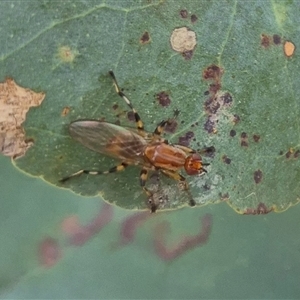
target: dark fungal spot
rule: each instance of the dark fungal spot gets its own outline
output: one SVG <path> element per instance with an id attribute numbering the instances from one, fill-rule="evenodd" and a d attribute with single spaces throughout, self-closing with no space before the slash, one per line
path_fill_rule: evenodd
<path id="1" fill-rule="evenodd" d="M 258 208 L 247 208 L 244 212 L 244 214 L 249 215 L 257 215 L 266 214 L 272 211 L 273 211 L 273 207 L 269 208 L 268 209 L 264 203 L 259 203 L 257 207 Z"/>
<path id="2" fill-rule="evenodd" d="M 241 135 L 242 140 L 243 139 L 247 138 L 247 133 L 246 132 L 242 132 Z"/>
<path id="3" fill-rule="evenodd" d="M 216 150 L 214 146 L 210 146 L 208 147 L 204 147 L 203 149 L 199 149 L 199 152 L 203 153 L 204 156 L 205 154 L 205 156 L 213 158 L 215 155 Z"/>
<path id="4" fill-rule="evenodd" d="M 285 155 L 288 160 L 290 157 L 291 157 L 292 153 L 291 149 L 289 149 L 286 153 Z"/>
<path id="5" fill-rule="evenodd" d="M 247 134 L 246 132 L 242 132 L 241 135 L 241 146 L 244 147 L 248 147 L 248 139 Z"/>
<path id="6" fill-rule="evenodd" d="M 256 134 L 254 134 L 253 137 L 254 142 L 259 142 L 260 138 L 260 136 Z"/>
<path id="7" fill-rule="evenodd" d="M 236 135 L 236 131 L 232 129 L 231 131 L 230 129 L 230 133 L 229 133 L 231 137 L 234 137 Z"/>
<path id="8" fill-rule="evenodd" d="M 194 136 L 194 133 L 190 131 L 188 132 L 183 136 L 179 137 L 178 144 L 185 146 L 189 146 L 190 143 Z"/>
<path id="9" fill-rule="evenodd" d="M 114 109 L 112 110 L 116 110 L 118 108 L 118 104 L 114 104 L 112 108 Z"/>
<path id="10" fill-rule="evenodd" d="M 300 154 L 300 150 L 296 150 L 298 151 L 295 151 L 294 155 L 293 155 L 295 159 L 299 158 Z"/>
<path id="11" fill-rule="evenodd" d="M 214 128 L 215 123 L 214 121 L 209 118 L 208 118 L 204 125 L 204 129 L 209 133 L 210 133 L 214 132 L 215 126 Z"/>
<path id="12" fill-rule="evenodd" d="M 176 131 L 177 127 L 178 124 L 176 120 L 172 120 L 171 122 L 166 124 L 165 127 L 165 131 L 169 133 L 174 133 Z"/>
<path id="13" fill-rule="evenodd" d="M 231 159 L 229 158 L 225 155 L 223 155 L 222 158 L 223 162 L 227 164 L 230 164 L 231 163 Z"/>
<path id="14" fill-rule="evenodd" d="M 185 9 L 181 9 L 183 10 L 180 10 L 179 14 L 181 18 L 185 19 L 186 18 L 188 17 L 188 11 Z"/>
<path id="15" fill-rule="evenodd" d="M 210 91 L 209 93 L 209 90 L 208 90 L 204 92 L 204 95 L 207 95 L 205 96 L 209 95 Z"/>
<path id="16" fill-rule="evenodd" d="M 271 40 L 269 36 L 265 34 L 262 34 L 261 37 L 261 45 L 265 48 L 269 47 L 271 42 Z"/>
<path id="17" fill-rule="evenodd" d="M 263 175 L 261 170 L 256 170 L 254 173 L 254 180 L 256 184 L 259 184 L 261 182 Z"/>
<path id="18" fill-rule="evenodd" d="M 203 78 L 206 80 L 214 80 L 218 81 L 223 73 L 222 69 L 216 65 L 213 64 L 209 66 L 203 71 Z"/>
<path id="19" fill-rule="evenodd" d="M 156 93 L 156 98 L 161 106 L 165 107 L 170 105 L 171 101 L 171 99 L 170 99 L 168 94 L 164 91 L 161 92 L 157 94 Z"/>
<path id="20" fill-rule="evenodd" d="M 273 36 L 273 41 L 275 45 L 277 45 L 281 44 L 281 37 L 279 35 L 275 34 Z"/>
<path id="21" fill-rule="evenodd" d="M 191 17 L 191 22 L 194 23 L 198 20 L 198 17 L 194 14 L 192 14 Z"/>
<path id="22" fill-rule="evenodd" d="M 192 58 L 193 54 L 193 50 L 188 50 L 190 51 L 186 51 L 182 52 L 182 56 L 183 56 L 185 60 L 190 60 Z"/>
<path id="23" fill-rule="evenodd" d="M 224 105 L 229 105 L 231 104 L 233 100 L 232 101 L 232 97 L 230 93 L 227 92 L 221 96 L 221 98 L 223 101 Z"/>
<path id="24" fill-rule="evenodd" d="M 127 117 L 129 121 L 135 121 L 135 116 L 133 112 L 132 111 L 128 111 L 130 112 L 127 112 Z"/>
<path id="25" fill-rule="evenodd" d="M 233 117 L 233 123 L 236 124 L 240 122 L 240 117 L 238 115 L 234 114 Z"/>
<path id="26" fill-rule="evenodd" d="M 149 43 L 150 39 L 150 35 L 149 35 L 148 31 L 145 31 L 142 36 L 141 35 L 140 42 L 141 44 L 145 44 Z"/>
<path id="27" fill-rule="evenodd" d="M 244 147 L 248 147 L 248 142 L 243 140 L 241 142 L 241 146 Z"/>

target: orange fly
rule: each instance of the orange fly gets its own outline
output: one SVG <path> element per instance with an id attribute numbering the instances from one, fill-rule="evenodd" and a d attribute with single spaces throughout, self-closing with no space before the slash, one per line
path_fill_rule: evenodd
<path id="1" fill-rule="evenodd" d="M 69 130 L 71 137 L 86 147 L 92 150 L 111 157 L 120 160 L 121 164 L 115 166 L 106 171 L 88 170 L 80 170 L 60 180 L 62 183 L 73 177 L 84 173 L 94 175 L 107 174 L 124 170 L 128 165 L 137 165 L 141 167 L 140 178 L 140 185 L 149 197 L 148 201 L 152 212 L 156 212 L 157 206 L 152 199 L 153 193 L 147 189 L 145 185 L 148 177 L 148 172 L 157 170 L 165 175 L 182 183 L 183 189 L 189 194 L 189 203 L 192 207 L 196 204 L 190 193 L 188 184 L 184 177 L 178 171 L 183 168 L 188 175 L 198 175 L 208 172 L 202 167 L 210 164 L 203 163 L 200 154 L 188 147 L 176 144 L 169 144 L 168 141 L 161 136 L 166 125 L 170 124 L 174 120 L 173 118 L 161 121 L 153 133 L 146 132 L 142 121 L 139 115 L 132 105 L 130 101 L 121 90 L 115 77 L 114 73 L 110 71 L 117 94 L 127 103 L 134 115 L 136 123 L 136 129 L 125 128 L 111 123 L 94 120 L 81 120 L 70 123 Z M 176 117 L 179 112 L 175 112 Z"/>

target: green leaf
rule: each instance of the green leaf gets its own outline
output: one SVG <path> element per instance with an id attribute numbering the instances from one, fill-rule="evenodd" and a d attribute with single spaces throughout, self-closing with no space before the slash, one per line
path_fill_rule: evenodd
<path id="1" fill-rule="evenodd" d="M 7 158 L 0 157 L 0 168 L 5 171 L 0 173 L 1 191 L 0 230 L 1 243 L 0 252 L 0 299 L 89 299 L 93 298 L 102 299 L 242 299 L 246 296 L 252 299 L 299 299 L 299 234 L 300 226 L 299 217 L 300 209 L 299 205 L 283 214 L 269 214 L 265 216 L 253 216 L 241 217 L 224 204 L 153 214 L 149 214 L 149 220 L 139 225 L 133 242 L 113 251 L 112 244 L 119 241 L 122 222 L 134 213 L 114 207 L 114 216 L 112 221 L 80 247 L 71 246 L 63 233 L 61 224 L 71 216 L 77 216 L 81 225 L 89 224 L 97 215 L 98 211 L 102 212 L 103 204 L 99 197 L 89 198 L 79 196 L 66 190 L 62 191 L 38 179 L 31 178 L 17 171 Z M 169 249 L 183 237 L 197 234 L 202 228 L 199 219 L 208 213 L 213 214 L 213 226 L 208 242 L 200 247 L 191 249 L 172 261 L 164 261 L 154 252 L 153 241 L 156 225 L 163 221 L 170 222 L 171 229 L 165 238 Z M 44 238 L 57 239 L 62 255 L 51 268 L 41 265 L 39 247 Z"/>
<path id="2" fill-rule="evenodd" d="M 85 148 L 71 139 L 68 133 L 68 123 L 84 118 L 118 122 L 125 126 L 134 126 L 123 112 L 129 110 L 115 92 L 107 71 L 113 69 L 122 88 L 140 114 L 148 131 L 152 131 L 161 120 L 171 117 L 174 109 L 180 109 L 177 131 L 170 136 L 170 141 L 176 143 L 191 131 L 195 135 L 189 145 L 195 149 L 212 146 L 216 149 L 214 157 L 204 156 L 203 160 L 210 163 L 207 175 L 199 177 L 188 177 L 192 194 L 199 205 L 225 200 L 240 213 L 265 213 L 270 210 L 282 211 L 299 201 L 300 187 L 299 149 L 300 121 L 297 48 L 294 55 L 288 57 L 284 54 L 283 45 L 287 39 L 299 46 L 298 21 L 299 2 L 231 1 L 110 1 L 64 2 L 43 1 L 1 2 L 1 78 L 12 77 L 21 86 L 46 93 L 46 98 L 40 107 L 31 110 L 24 125 L 28 137 L 34 139 L 34 144 L 23 158 L 16 160 L 17 167 L 32 175 L 41 177 L 57 186 L 60 178 L 82 169 L 106 170 L 117 163 L 111 159 L 100 155 Z M 90 196 L 100 193 L 105 200 L 126 208 L 146 208 L 146 198 L 139 186 L 139 168 L 133 167 L 122 173 L 103 176 L 80 176 L 69 181 L 64 185 L 77 193 Z M 196 34 L 197 44 L 193 52 L 178 53 L 172 49 L 170 40 L 173 30 L 184 26 Z M 179 207 L 187 202 L 186 195 L 177 188 L 176 183 L 162 179 L 162 194 L 174 193 L 165 208 Z M 172 100 L 169 106 L 163 108 L 155 96 L 164 90 Z M 233 101 L 223 106 L 224 96 Z M 62 113 L 67 106 L 71 111 L 63 117 Z M 217 65 L 219 73 L 209 74 Z M 142 43 L 147 37 L 149 33 L 150 42 Z"/>

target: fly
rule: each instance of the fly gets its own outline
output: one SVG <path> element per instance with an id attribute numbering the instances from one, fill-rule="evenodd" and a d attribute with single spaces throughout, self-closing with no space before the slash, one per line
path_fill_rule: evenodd
<path id="1" fill-rule="evenodd" d="M 106 122 L 94 120 L 82 120 L 72 122 L 69 126 L 69 131 L 72 138 L 88 148 L 92 150 L 119 160 L 121 163 L 105 171 L 91 170 L 87 170 L 83 169 L 61 179 L 60 182 L 64 182 L 75 176 L 83 174 L 99 175 L 112 173 L 125 170 L 129 165 L 137 165 L 141 167 L 140 176 L 140 184 L 148 197 L 148 202 L 152 212 L 156 211 L 157 205 L 153 199 L 153 194 L 146 186 L 149 171 L 159 171 L 168 177 L 180 182 L 189 197 L 189 202 L 190 206 L 195 206 L 195 201 L 190 193 L 189 186 L 186 180 L 179 172 L 183 168 L 188 175 L 198 175 L 208 172 L 202 167 L 210 164 L 203 163 L 200 154 L 188 147 L 176 144 L 169 144 L 168 141 L 161 136 L 166 126 L 171 124 L 179 113 L 175 110 L 175 116 L 166 120 L 161 121 L 155 129 L 153 133 L 145 132 L 142 120 L 130 101 L 121 90 L 112 71 L 108 72 L 112 78 L 116 91 L 120 97 L 124 100 L 134 114 L 136 125 L 136 129 L 130 129 Z"/>

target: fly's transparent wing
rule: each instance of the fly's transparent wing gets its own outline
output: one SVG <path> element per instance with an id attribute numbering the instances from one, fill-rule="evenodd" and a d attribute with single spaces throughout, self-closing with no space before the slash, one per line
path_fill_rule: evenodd
<path id="1" fill-rule="evenodd" d="M 84 120 L 82 121 L 76 121 L 70 124 L 69 129 L 70 135 L 77 141 L 86 147 L 92 150 L 120 160 L 138 163 L 143 163 L 143 155 L 145 148 L 147 145 L 147 141 L 136 133 L 128 129 L 110 123 L 90 120 Z"/>

